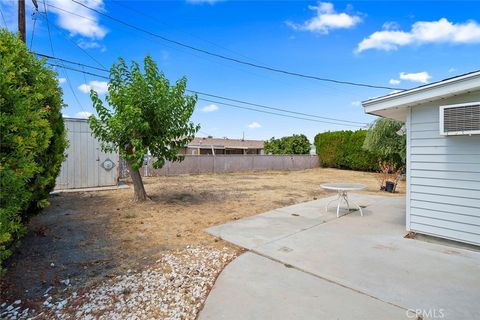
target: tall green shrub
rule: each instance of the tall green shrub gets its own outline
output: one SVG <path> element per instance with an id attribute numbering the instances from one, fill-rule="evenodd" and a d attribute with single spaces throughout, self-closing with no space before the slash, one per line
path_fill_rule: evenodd
<path id="1" fill-rule="evenodd" d="M 317 152 L 320 158 L 321 163 L 323 167 L 328 167 L 366 171 L 374 171 L 378 170 L 378 164 L 379 158 L 377 154 L 363 149 L 364 140 L 367 134 L 367 130 L 359 130 L 355 131 L 337 131 L 320 133 L 316 135 L 314 140 Z"/>
<path id="2" fill-rule="evenodd" d="M 264 149 L 266 154 L 309 154 L 310 150 L 310 143 L 308 139 L 305 135 L 301 134 L 293 134 L 295 135 L 282 137 L 277 139 L 273 137 L 269 140 L 265 142 Z"/>
<path id="3" fill-rule="evenodd" d="M 43 61 L 39 61 L 16 36 L 5 30 L 0 30 L 0 197 L 0 272 L 2 268 L 2 263 L 11 253 L 10 247 L 22 234 L 24 230 L 23 224 L 28 216 L 48 204 L 47 195 L 53 188 L 62 163 L 64 159 L 64 153 L 67 143 L 62 116 L 60 111 L 63 106 L 62 93 L 54 72 L 45 66 Z"/>

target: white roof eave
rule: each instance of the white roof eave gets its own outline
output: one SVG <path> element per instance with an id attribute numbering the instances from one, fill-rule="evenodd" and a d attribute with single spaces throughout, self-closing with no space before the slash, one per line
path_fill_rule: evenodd
<path id="1" fill-rule="evenodd" d="M 471 73 L 424 86 L 381 97 L 372 99 L 362 102 L 364 108 L 366 113 L 375 115 L 384 116 L 395 109 L 405 108 L 424 103 L 429 101 L 433 101 L 473 91 L 480 90 L 480 71 Z"/>

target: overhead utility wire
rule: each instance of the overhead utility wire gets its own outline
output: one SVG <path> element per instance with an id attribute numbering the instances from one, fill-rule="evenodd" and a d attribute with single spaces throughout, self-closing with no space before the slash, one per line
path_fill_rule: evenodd
<path id="1" fill-rule="evenodd" d="M 218 104 L 236 108 L 249 110 L 264 113 L 280 116 L 314 122 L 325 123 L 344 126 L 357 127 L 365 127 L 365 125 L 361 126 L 362 125 L 347 124 L 332 122 L 319 120 L 300 117 L 289 115 L 272 112 L 248 107 L 240 106 L 228 103 L 202 98 L 201 97 L 197 99 L 199 100 L 212 103 L 216 103 Z"/>
<path id="2" fill-rule="evenodd" d="M 56 29 L 56 30 L 60 32 L 63 37 L 69 41 L 86 55 L 97 64 L 101 66 L 102 68 L 106 69 L 106 67 L 94 57 L 84 49 L 70 37 L 58 27 L 54 24 L 52 24 Z"/>
<path id="3" fill-rule="evenodd" d="M 359 124 L 363 125 L 367 125 L 367 123 L 354 121 L 337 119 L 315 115 L 299 112 L 292 111 L 284 109 L 274 107 L 270 107 L 265 105 L 253 103 L 235 99 L 225 97 L 202 92 L 193 90 L 187 90 L 189 89 L 185 90 L 187 91 L 198 94 L 215 98 L 217 98 L 230 101 L 244 104 L 273 110 L 300 115 L 316 118 L 329 120 L 346 122 Z"/>
<path id="4" fill-rule="evenodd" d="M 92 8 L 76 0 L 70 0 L 85 8 L 105 17 L 136 30 L 150 35 L 171 43 L 199 52 L 225 60 L 249 66 L 274 72 L 304 78 L 347 85 L 379 89 L 398 90 L 406 90 L 397 88 L 356 82 L 339 80 L 321 77 L 299 73 L 271 67 L 227 56 L 192 46 L 176 40 L 171 39 L 134 25 L 130 23 L 114 17 L 94 8 Z"/>
<path id="5" fill-rule="evenodd" d="M 49 3 L 46 5 L 58 10 L 93 22 L 97 22 L 97 20 L 72 12 Z M 223 61 L 219 61 L 213 57 L 205 57 L 204 55 L 198 54 L 191 52 L 188 53 L 198 58 L 213 62 L 219 64 L 223 63 Z M 260 74 L 254 73 L 243 69 L 233 65 L 226 65 L 230 68 L 236 69 L 236 70 L 256 76 L 260 76 Z M 188 49 L 183 48 L 165 43 L 164 42 L 164 46 L 175 50 L 179 50 L 181 52 L 187 52 Z M 117 27 L 110 26 L 114 29 L 118 30 L 122 32 L 129 32 Z M 151 38 L 146 35 L 141 34 L 139 36 L 145 39 L 150 40 Z M 270 80 L 284 82 L 281 80 L 276 78 L 272 78 L 267 76 Z M 237 54 L 251 60 L 253 58 L 249 58 L 239 53 Z M 235 52 L 226 48 L 224 49 L 235 53 Z M 266 77 L 266 75 L 261 75 L 261 77 Z M 136 30 L 132 30 L 133 33 Z M 338 87 L 336 90 L 340 90 Z M 334 94 L 329 92 L 328 94 Z M 208 42 L 210 41 L 204 40 Z"/>
<path id="6" fill-rule="evenodd" d="M 97 70 L 107 72 L 109 72 L 109 70 L 104 67 L 100 68 L 74 61 L 60 58 L 44 54 L 40 53 L 34 53 L 38 56 L 50 59 L 53 59 L 72 64 Z"/>
<path id="7" fill-rule="evenodd" d="M 50 25 L 48 18 L 48 14 L 46 6 L 46 2 L 47 1 L 43 0 L 44 11 L 45 15 L 44 17 L 42 16 L 45 20 L 47 25 L 48 35 L 50 46 L 52 53 L 53 57 L 55 55 L 52 38 L 51 36 Z M 74 89 L 73 88 L 70 79 L 66 70 L 63 70 L 67 81 L 67 85 L 68 85 L 77 103 L 84 112 L 85 110 L 83 106 L 77 96 Z M 60 63 L 63 65 L 62 61 Z"/>
<path id="8" fill-rule="evenodd" d="M 47 61 L 46 64 L 50 65 L 51 66 L 58 67 L 73 71 L 82 73 L 93 76 L 109 80 L 109 77 L 97 74 L 82 70 L 78 69 L 77 69 L 63 65 L 61 65 L 53 63 Z"/>
<path id="9" fill-rule="evenodd" d="M 122 7 L 126 9 L 148 18 L 154 21 L 163 25 L 164 26 L 170 27 L 170 25 L 165 22 L 161 20 L 157 17 L 146 13 L 139 10 L 133 7 L 126 5 L 125 5 L 123 0 L 113 0 L 113 2 Z M 198 39 L 214 46 L 223 50 L 228 51 L 239 56 L 241 56 L 247 59 L 254 60 L 256 60 L 252 58 L 244 55 L 240 53 L 223 46 L 211 41 L 176 28 L 177 31 L 190 37 Z M 261 62 L 259 61 L 257 60 L 257 62 Z"/>
<path id="10" fill-rule="evenodd" d="M 245 101 L 212 94 L 199 91 L 195 90 L 186 89 L 186 91 L 197 94 L 210 97 L 216 98 L 238 103 L 249 105 L 266 109 L 274 110 L 283 112 L 288 113 L 311 117 L 321 119 L 329 120 L 354 124 L 367 125 L 367 123 L 347 120 L 326 117 L 310 114 L 283 109 Z M 94 67 L 81 63 L 76 62 L 69 60 L 52 57 L 44 54 L 35 53 L 39 56 L 44 57 L 51 59 L 57 59 L 84 67 L 87 67 L 95 69 L 106 72 L 109 70 Z M 83 70 L 74 69 L 70 67 L 69 70 L 80 72 L 86 74 L 103 78 L 108 80 L 109 78 L 106 76 L 100 75 Z M 50 62 L 47 62 L 50 65 L 59 66 Z"/>
<path id="11" fill-rule="evenodd" d="M 32 50 L 34 37 L 36 24 L 37 20 L 38 9 L 37 11 L 33 13 L 33 26 L 31 34 L 30 45 L 30 50 Z"/>
<path id="12" fill-rule="evenodd" d="M 236 108 L 254 111 L 264 113 L 281 116 L 285 117 L 321 123 L 326 123 L 344 126 L 359 127 L 365 127 L 365 125 L 356 125 L 352 124 L 340 123 L 325 121 L 315 119 L 311 119 L 300 117 L 284 114 L 276 113 L 268 111 L 247 107 L 240 106 L 227 103 L 223 102 L 206 99 L 200 97 L 198 100 L 209 102 Z M 51 66 L 58 67 L 82 73 L 83 71 L 78 69 L 67 67 L 63 65 L 56 64 L 48 62 L 45 63 Z M 109 78 L 105 76 L 100 75 L 88 72 L 85 71 L 85 75 L 86 74 L 103 78 L 108 80 Z M 345 121 L 340 119 L 336 121 Z"/>
<path id="13" fill-rule="evenodd" d="M 3 11 L 0 6 L 0 11 L 1 17 L 6 29 L 8 29 L 8 25 L 4 16 Z"/>

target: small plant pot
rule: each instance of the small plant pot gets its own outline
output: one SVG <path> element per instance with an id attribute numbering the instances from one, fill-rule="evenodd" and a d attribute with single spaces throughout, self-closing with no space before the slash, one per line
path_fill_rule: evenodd
<path id="1" fill-rule="evenodd" d="M 395 188 L 395 183 L 390 181 L 386 181 L 385 187 L 385 191 L 388 192 L 393 193 Z"/>

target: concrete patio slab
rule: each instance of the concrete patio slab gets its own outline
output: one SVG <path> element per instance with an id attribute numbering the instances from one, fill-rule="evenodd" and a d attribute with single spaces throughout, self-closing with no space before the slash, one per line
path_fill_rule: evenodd
<path id="1" fill-rule="evenodd" d="M 213 233 L 223 231 L 216 234 L 225 239 L 275 261 L 293 266 L 298 272 L 304 272 L 385 302 L 405 309 L 422 310 L 425 319 L 442 316 L 446 319 L 480 319 L 480 309 L 477 304 L 480 299 L 480 253 L 476 251 L 403 238 L 405 234 L 405 202 L 403 197 L 384 197 L 354 194 L 351 198 L 361 205 L 366 205 L 363 218 L 355 211 L 336 220 L 333 207 L 330 213 L 325 213 L 324 204 L 330 199 L 323 199 L 276 210 L 268 213 L 208 229 Z M 252 279 L 261 285 L 262 278 Z M 292 212 L 301 216 L 291 216 Z"/>
<path id="2" fill-rule="evenodd" d="M 253 249 L 257 247 L 318 225 L 337 218 L 336 213 L 334 209 L 325 212 L 324 207 L 328 202 L 337 197 L 330 197 L 317 200 L 281 208 L 221 225 L 208 228 L 206 231 L 229 242 L 233 243 L 248 249 Z M 365 199 L 360 205 L 367 205 L 371 199 Z M 341 213 L 347 213 L 344 209 Z"/>
<path id="3" fill-rule="evenodd" d="M 198 319 L 204 320 L 223 319 L 229 320 L 270 319 L 320 319 L 324 320 L 335 319 L 367 320 L 376 319 L 408 319 L 405 309 L 385 303 L 376 299 L 311 275 L 289 267 L 253 253 L 245 253 L 230 264 L 226 268 L 219 277 Z"/>

